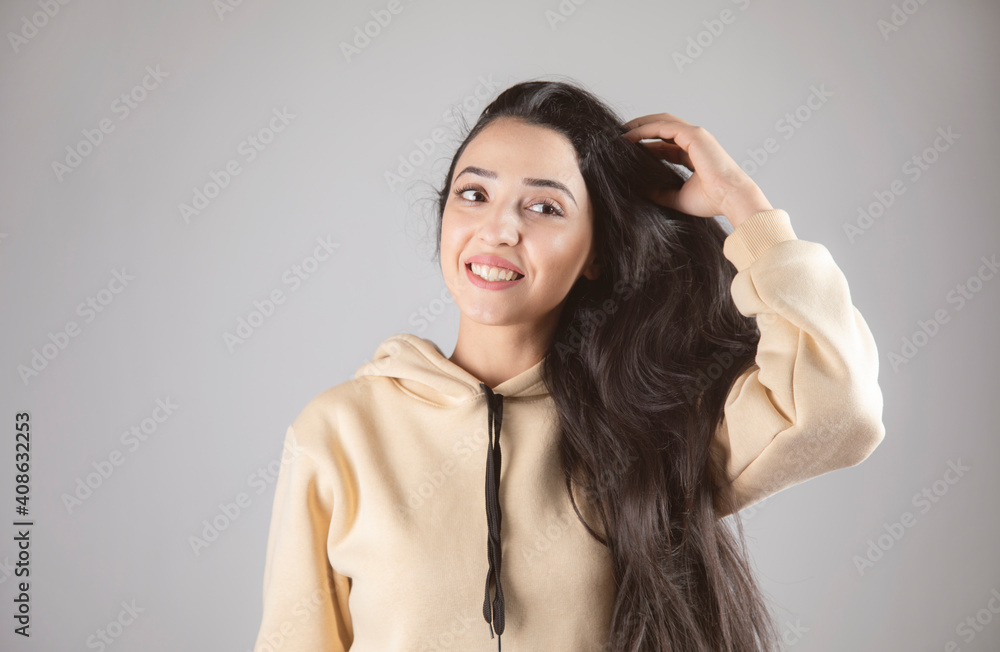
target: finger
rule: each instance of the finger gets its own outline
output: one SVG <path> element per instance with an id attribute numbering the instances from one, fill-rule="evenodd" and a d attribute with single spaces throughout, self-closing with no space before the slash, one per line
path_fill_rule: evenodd
<path id="1" fill-rule="evenodd" d="M 644 129 L 643 133 L 659 124 L 672 124 L 676 129 L 683 126 L 690 127 L 694 125 L 669 113 L 660 113 L 641 117 L 631 120 L 623 125 L 627 133 L 634 133 L 639 129 Z"/>
<path id="2" fill-rule="evenodd" d="M 665 113 L 651 114 L 635 118 L 623 124 L 626 129 L 630 130 L 634 128 L 651 122 L 662 121 L 672 121 L 687 124 L 691 124 L 686 121 L 674 115 L 663 112 Z"/>
<path id="3" fill-rule="evenodd" d="M 660 139 L 673 142 L 687 149 L 694 137 L 694 132 L 697 128 L 689 124 L 673 121 L 656 121 L 639 125 L 622 135 L 633 142 L 645 139 Z"/>
<path id="4" fill-rule="evenodd" d="M 658 158 L 677 164 L 683 165 L 694 172 L 695 168 L 690 157 L 686 151 L 678 145 L 661 141 L 649 141 L 639 143 Z"/>
<path id="5" fill-rule="evenodd" d="M 649 192 L 649 197 L 654 203 L 668 207 L 676 207 L 677 198 L 680 191 L 676 189 L 651 189 Z"/>

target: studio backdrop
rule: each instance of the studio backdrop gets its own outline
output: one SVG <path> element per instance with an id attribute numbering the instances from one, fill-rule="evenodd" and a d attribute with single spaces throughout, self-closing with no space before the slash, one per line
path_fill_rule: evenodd
<path id="1" fill-rule="evenodd" d="M 122 1 L 8 0 L 0 8 L 5 43 L 0 54 L 0 310 L 0 516 L 0 650 L 39 651 L 88 649 L 149 652 L 251 650 L 259 625 L 267 532 L 286 428 L 313 396 L 350 378 L 389 334 L 408 331 L 451 353 L 460 316 L 434 260 L 434 197 L 465 129 L 506 86 L 533 78 L 575 81 L 609 102 L 625 119 L 664 111 L 707 128 L 793 224 L 797 236 L 828 247 L 878 345 L 886 438 L 867 461 L 791 487 L 740 513 L 755 567 L 789 650 L 995 651 L 1000 648 L 1000 395 L 997 378 L 1000 281 L 997 208 L 999 4 L 988 0 L 620 2 L 569 0 L 458 3 L 387 0 L 348 3 L 242 0 Z"/>

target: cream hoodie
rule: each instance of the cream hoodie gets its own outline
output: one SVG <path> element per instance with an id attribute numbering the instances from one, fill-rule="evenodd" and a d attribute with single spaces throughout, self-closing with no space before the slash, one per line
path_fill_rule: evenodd
<path id="1" fill-rule="evenodd" d="M 353 378 L 315 395 L 286 431 L 283 461 L 276 485 L 263 581 L 263 615 L 254 652 L 486 651 L 504 648 L 518 652 L 602 651 L 616 590 L 607 549 L 588 533 L 575 513 L 559 463 L 556 412 L 541 377 L 541 362 L 491 389 L 503 404 L 490 409 L 479 380 L 447 358 L 434 342 L 401 332 L 385 339 Z M 884 439 L 876 344 L 863 318 L 852 304 L 846 279 L 823 245 L 797 239 L 785 210 L 756 212 L 726 237 L 723 252 L 738 271 L 730 290 L 739 312 L 756 318 L 761 334 L 755 365 L 737 378 L 728 397 L 714 448 L 743 507 L 822 473 L 858 464 Z M 497 612 L 496 583 L 489 583 L 486 475 L 490 435 L 488 413 L 495 417 L 502 407 L 499 503 L 502 509 L 499 569 L 504 600 L 502 635 Z M 592 528 L 598 522 L 576 490 L 575 501 Z"/>

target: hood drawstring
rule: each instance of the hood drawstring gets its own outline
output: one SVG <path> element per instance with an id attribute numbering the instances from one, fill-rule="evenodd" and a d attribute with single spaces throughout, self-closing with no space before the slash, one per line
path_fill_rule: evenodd
<path id="1" fill-rule="evenodd" d="M 501 566 L 501 511 L 499 501 L 501 454 L 499 438 L 502 420 L 503 404 L 503 395 L 494 393 L 486 383 L 480 383 L 480 387 L 485 391 L 488 409 L 488 426 L 489 436 L 486 472 L 486 509 L 488 525 L 488 548 L 489 570 L 487 575 L 483 611 L 485 620 L 490 624 L 491 639 L 496 634 L 499 652 L 501 648 L 499 635 L 504 631 L 504 600 L 500 578 Z M 490 579 L 495 581 L 496 590 L 491 617 L 490 598 Z"/>

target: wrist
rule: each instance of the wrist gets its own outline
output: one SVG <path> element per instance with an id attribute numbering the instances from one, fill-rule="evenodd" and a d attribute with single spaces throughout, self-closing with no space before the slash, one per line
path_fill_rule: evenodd
<path id="1" fill-rule="evenodd" d="M 756 184 L 751 183 L 747 187 L 739 189 L 727 194 L 722 206 L 722 215 L 726 217 L 735 229 L 744 221 L 755 213 L 767 210 L 773 210 L 773 207 Z"/>

